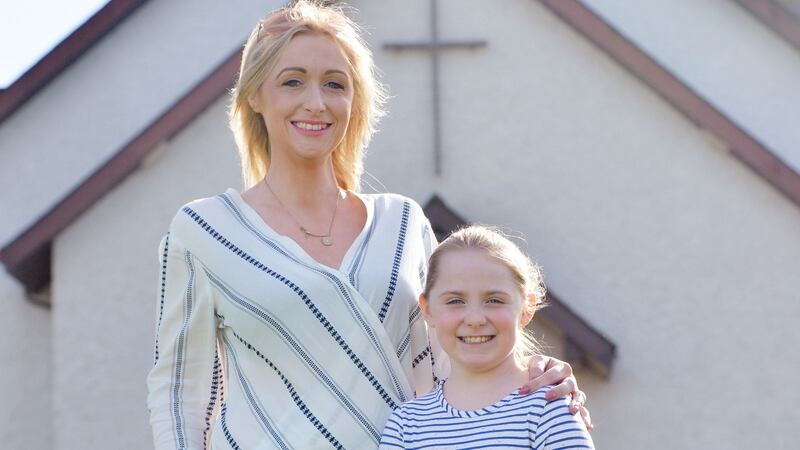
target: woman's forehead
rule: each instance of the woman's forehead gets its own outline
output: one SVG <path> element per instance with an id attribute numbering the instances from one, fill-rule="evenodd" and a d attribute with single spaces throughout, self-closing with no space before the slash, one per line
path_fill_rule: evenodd
<path id="1" fill-rule="evenodd" d="M 319 32 L 302 32 L 292 37 L 278 58 L 276 68 L 290 66 L 302 67 L 318 65 L 328 66 L 324 69 L 336 69 L 349 72 L 350 65 L 346 56 L 340 45 L 334 38 L 327 34 Z"/>

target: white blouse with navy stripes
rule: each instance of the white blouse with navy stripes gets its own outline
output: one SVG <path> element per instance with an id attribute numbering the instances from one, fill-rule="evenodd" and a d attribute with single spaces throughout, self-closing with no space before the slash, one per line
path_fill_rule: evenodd
<path id="1" fill-rule="evenodd" d="M 436 242 L 428 221 L 415 201 L 394 194 L 360 195 L 367 208 L 367 222 L 336 270 L 316 262 L 294 241 L 273 231 L 231 188 L 224 194 L 186 204 L 177 214 L 159 249 L 162 267 L 156 328 L 155 363 L 148 377 L 150 417 L 156 449 L 377 449 L 382 430 L 393 408 L 433 388 L 431 353 L 423 319 L 417 305 L 428 257 Z"/>
<path id="2" fill-rule="evenodd" d="M 380 444 L 380 450 L 413 449 L 505 449 L 515 448 L 545 450 L 566 449 L 594 449 L 593 443 L 580 417 L 569 413 L 567 396 L 547 402 L 544 395 L 551 386 L 544 387 L 529 395 L 521 395 L 516 391 L 490 406 L 473 411 L 458 410 L 450 405 L 444 396 L 442 383 L 435 391 L 400 406 L 392 415 L 386 425 Z"/>

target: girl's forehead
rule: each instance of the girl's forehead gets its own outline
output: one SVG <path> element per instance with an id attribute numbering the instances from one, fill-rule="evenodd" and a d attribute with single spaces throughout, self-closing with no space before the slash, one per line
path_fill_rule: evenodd
<path id="1" fill-rule="evenodd" d="M 498 284 L 497 283 L 516 285 L 512 271 L 504 262 L 492 256 L 484 250 L 478 249 L 452 249 L 444 252 L 439 258 L 436 269 L 437 277 L 435 285 L 442 283 L 467 283 L 471 284 L 486 283 Z"/>

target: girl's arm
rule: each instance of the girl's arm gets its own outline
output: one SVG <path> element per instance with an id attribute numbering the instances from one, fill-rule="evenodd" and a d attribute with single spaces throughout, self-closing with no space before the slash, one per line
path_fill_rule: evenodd
<path id="1" fill-rule="evenodd" d="M 404 432 L 403 422 L 399 414 L 400 408 L 399 406 L 391 415 L 386 424 L 380 440 L 379 450 L 389 450 L 404 449 L 405 447 Z"/>
<path id="2" fill-rule="evenodd" d="M 575 449 L 588 449 L 592 450 L 595 448 L 591 437 L 583 422 L 569 411 L 569 401 L 564 397 L 559 397 L 554 400 L 547 402 L 543 408 L 537 422 L 532 424 L 531 437 L 533 441 L 532 447 L 544 450 Z"/>
<path id="3" fill-rule="evenodd" d="M 593 429 L 589 412 L 585 407 L 586 396 L 584 392 L 578 389 L 577 381 L 569 364 L 554 358 L 542 355 L 535 355 L 529 362 L 529 381 L 521 387 L 520 392 L 522 394 L 533 392 L 542 387 L 551 384 L 556 385 L 547 391 L 546 398 L 552 400 L 570 395 L 569 410 L 572 415 L 580 413 L 580 417 L 588 431 Z"/>

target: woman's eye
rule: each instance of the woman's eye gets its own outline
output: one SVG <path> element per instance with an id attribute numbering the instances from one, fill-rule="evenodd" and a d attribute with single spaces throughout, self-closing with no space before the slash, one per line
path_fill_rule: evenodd
<path id="1" fill-rule="evenodd" d="M 345 88 L 345 86 L 341 83 L 334 81 L 329 81 L 329 82 L 325 84 L 330 88 L 340 90 L 344 90 Z"/>
<path id="2" fill-rule="evenodd" d="M 290 79 L 285 81 L 281 84 L 284 86 L 295 87 L 299 85 L 300 83 L 300 81 L 296 79 Z"/>

